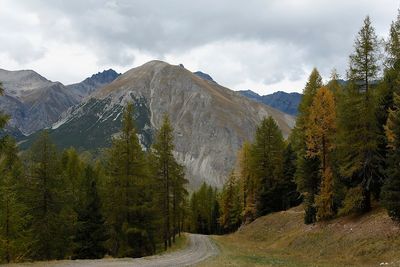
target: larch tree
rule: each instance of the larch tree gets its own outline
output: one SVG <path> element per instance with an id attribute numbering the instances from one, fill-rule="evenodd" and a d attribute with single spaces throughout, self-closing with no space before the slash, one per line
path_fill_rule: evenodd
<path id="1" fill-rule="evenodd" d="M 310 109 L 308 124 L 306 131 L 307 157 L 318 157 L 321 163 L 321 175 L 322 179 L 320 192 L 316 197 L 317 218 L 321 220 L 332 218 L 334 214 L 333 203 L 334 198 L 333 185 L 332 160 L 331 154 L 335 147 L 336 119 L 336 107 L 333 93 L 327 87 L 321 87 L 314 97 L 314 99 Z"/>
<path id="2" fill-rule="evenodd" d="M 240 192 L 239 184 L 237 178 L 233 171 L 225 183 L 221 193 L 220 200 L 220 204 L 221 212 L 219 220 L 219 223 L 225 233 L 229 233 L 234 231 L 241 225 L 242 221 L 242 216 L 241 218 L 242 210 Z"/>
<path id="3" fill-rule="evenodd" d="M 380 165 L 380 169 L 384 170 L 388 169 L 387 160 L 382 160 L 388 158 L 388 149 L 387 151 L 388 142 L 384 127 L 388 119 L 389 110 L 394 108 L 394 101 L 393 97 L 394 93 L 400 94 L 400 9 L 399 11 L 396 20 L 391 23 L 389 37 L 385 44 L 385 53 L 386 57 L 384 63 L 383 78 L 378 87 L 378 98 L 376 116 L 377 116 L 378 134 L 378 153 L 381 157 Z M 379 187 L 375 193 L 379 198 Z M 385 180 L 387 177 L 385 174 Z"/>
<path id="4" fill-rule="evenodd" d="M 271 116 L 263 119 L 256 131 L 255 140 L 251 149 L 251 166 L 258 188 L 256 196 L 256 205 L 257 215 L 261 216 L 274 211 L 281 210 L 282 208 L 282 197 L 277 189 L 279 185 L 284 179 L 283 170 L 284 169 L 283 162 L 284 149 L 285 147 L 283 136 L 276 122 Z"/>
<path id="5" fill-rule="evenodd" d="M 21 195 L 23 194 L 23 166 L 18 156 L 18 150 L 15 142 L 12 138 L 7 136 L 3 140 L 3 145 L 0 151 L 0 262 L 8 262 L 15 261 L 22 258 L 28 248 L 31 244 L 29 238 L 29 233 L 27 221 L 25 214 L 27 210 L 26 206 L 21 199 Z"/>
<path id="6" fill-rule="evenodd" d="M 256 199 L 257 185 L 253 173 L 251 169 L 251 144 L 247 142 L 244 142 L 238 154 L 238 171 L 238 175 L 240 182 L 241 196 L 242 200 L 243 212 L 243 220 L 248 222 L 253 221 L 256 217 Z"/>
<path id="7" fill-rule="evenodd" d="M 184 172 L 183 167 L 179 165 L 173 155 L 174 144 L 173 143 L 173 129 L 167 113 L 163 118 L 163 122 L 159 130 L 156 135 L 155 142 L 152 147 L 155 158 L 154 167 L 156 169 L 155 174 L 160 187 L 159 191 L 160 195 L 160 205 L 162 210 L 163 222 L 163 234 L 164 248 L 166 249 L 171 246 L 172 242 L 177 231 L 176 230 L 178 219 L 174 216 L 178 216 L 179 207 L 182 207 L 185 199 L 186 191 L 184 185 L 187 181 L 184 177 Z"/>
<path id="8" fill-rule="evenodd" d="M 67 249 L 64 245 L 69 242 L 64 234 L 66 226 L 62 216 L 63 203 L 61 194 L 65 185 L 61 175 L 60 162 L 60 158 L 55 146 L 50 139 L 47 131 L 44 131 L 38 138 L 29 151 L 28 168 L 28 175 L 25 195 L 27 203 L 29 203 L 27 212 L 30 219 L 30 226 L 34 241 L 32 246 L 31 257 L 35 259 L 50 259 L 63 258 Z"/>
<path id="9" fill-rule="evenodd" d="M 378 132 L 375 113 L 376 107 L 372 83 L 377 77 L 379 69 L 378 62 L 378 58 L 379 48 L 376 34 L 369 17 L 365 17 L 363 26 L 359 32 L 354 45 L 354 52 L 350 57 L 350 66 L 347 74 L 349 82 L 339 105 L 338 114 L 338 128 L 339 132 L 338 139 L 338 149 L 340 161 L 340 174 L 347 179 L 349 190 L 345 200 L 342 213 L 346 213 L 354 211 L 363 212 L 370 210 L 371 206 L 371 193 L 381 182 L 382 176 L 379 170 L 379 156 L 377 152 Z M 354 198 L 354 194 L 359 194 L 358 198 Z"/>
<path id="10" fill-rule="evenodd" d="M 296 122 L 295 128 L 294 128 L 290 137 L 290 141 L 297 156 L 295 179 L 298 190 L 302 195 L 304 200 L 305 216 L 304 220 L 306 224 L 316 222 L 315 196 L 318 192 L 320 181 L 320 163 L 318 157 L 307 157 L 306 132 L 309 118 L 310 110 L 314 97 L 319 89 L 323 86 L 322 79 L 317 69 L 313 69 L 310 75 L 307 83 L 303 91 L 303 95 L 299 107 L 299 113 Z"/>
<path id="11" fill-rule="evenodd" d="M 147 189 L 145 182 L 149 175 L 148 175 L 145 156 L 140 145 L 136 132 L 134 124 L 134 119 L 133 104 L 129 103 L 126 107 L 123 114 L 121 134 L 113 140 L 112 146 L 108 151 L 106 159 L 107 180 L 105 184 L 108 189 L 106 195 L 105 207 L 107 223 L 111 230 L 110 233 L 109 245 L 112 255 L 117 256 L 128 256 L 135 257 L 147 255 L 153 253 L 154 249 L 153 242 L 150 238 L 147 226 L 151 225 L 149 222 L 141 220 L 148 217 L 144 214 L 140 213 L 148 210 L 139 208 L 146 203 L 144 196 Z"/>
<path id="12" fill-rule="evenodd" d="M 73 253 L 73 259 L 94 259 L 103 258 L 107 251 L 104 244 L 108 237 L 104 218 L 101 211 L 101 201 L 97 191 L 96 174 L 92 167 L 89 164 L 85 169 L 84 173 L 85 183 L 82 184 L 81 190 L 84 191 L 84 200 L 79 208 L 77 208 L 78 214 L 76 232 L 73 239 L 75 246 Z"/>

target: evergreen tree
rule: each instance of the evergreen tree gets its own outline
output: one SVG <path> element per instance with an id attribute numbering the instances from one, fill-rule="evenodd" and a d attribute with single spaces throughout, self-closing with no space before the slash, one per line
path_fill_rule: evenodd
<path id="1" fill-rule="evenodd" d="M 389 143 L 389 156 L 387 160 L 388 169 L 387 174 L 388 177 L 382 189 L 383 198 L 382 200 L 383 204 L 388 211 L 389 216 L 394 220 L 400 221 L 400 164 L 399 166 L 400 158 L 400 95 L 395 93 L 394 98 L 394 108 L 390 110 L 388 119 L 386 127 L 386 131 Z"/>
<path id="2" fill-rule="evenodd" d="M 389 110 L 394 108 L 394 102 L 393 97 L 394 93 L 400 93 L 400 11 L 399 9 L 396 21 L 393 21 L 390 28 L 390 34 L 385 46 L 386 58 L 384 66 L 384 73 L 382 81 L 379 85 L 378 90 L 378 102 L 376 114 L 378 129 L 378 153 L 381 157 L 380 164 L 380 169 L 385 171 L 388 167 L 387 164 L 387 160 L 382 160 L 388 158 L 387 151 L 388 142 L 384 127 L 388 119 L 388 114 Z M 379 197 L 379 188 L 374 192 L 377 198 Z"/>
<path id="3" fill-rule="evenodd" d="M 26 250 L 30 245 L 28 237 L 30 232 L 26 230 L 27 226 L 27 222 L 25 214 L 26 210 L 26 207 L 21 199 L 21 194 L 23 194 L 23 183 L 22 185 L 23 171 L 22 164 L 17 154 L 18 150 L 14 140 L 8 136 L 3 139 L 3 146 L 0 153 L 0 262 L 4 261 L 8 263 L 22 258 Z"/>
<path id="4" fill-rule="evenodd" d="M 146 159 L 139 142 L 134 125 L 133 116 L 133 104 L 128 104 L 124 112 L 122 122 L 122 132 L 119 137 L 114 139 L 111 148 L 107 151 L 106 160 L 107 180 L 105 184 L 107 188 L 105 196 L 106 200 L 105 208 L 107 219 L 107 223 L 110 228 L 110 234 L 109 245 L 112 255 L 117 256 L 125 256 L 138 257 L 154 253 L 155 248 L 153 236 L 151 232 L 152 222 L 146 220 L 152 217 L 148 213 L 148 193 L 151 189 L 151 185 L 147 182 L 150 180 L 146 164 Z"/>
<path id="5" fill-rule="evenodd" d="M 219 223 L 225 233 L 229 233 L 235 231 L 241 224 L 242 220 L 241 218 L 242 210 L 240 194 L 240 190 L 238 182 L 233 172 L 232 172 L 224 185 L 221 195 L 220 201 L 221 213 L 219 220 Z"/>
<path id="6" fill-rule="evenodd" d="M 377 139 L 378 141 L 375 111 L 376 107 L 373 91 L 372 81 L 377 78 L 379 68 L 377 64 L 378 58 L 378 44 L 376 35 L 374 29 L 371 24 L 369 17 L 365 18 L 363 27 L 359 32 L 355 42 L 355 51 L 350 57 L 350 65 L 348 73 L 349 83 L 341 100 L 341 108 L 339 108 L 339 144 L 340 172 L 342 176 L 346 178 L 350 187 L 355 187 L 359 186 L 363 189 L 357 191 L 361 193 L 358 199 L 363 200 L 358 203 L 351 203 L 350 199 L 353 199 L 354 191 L 348 191 L 353 195 L 348 195 L 345 200 L 346 210 L 367 211 L 371 209 L 371 191 L 380 184 L 382 176 L 379 170 L 379 156 L 377 152 Z"/>
<path id="7" fill-rule="evenodd" d="M 156 176 L 160 186 L 160 202 L 162 208 L 163 222 L 163 232 L 164 248 L 170 247 L 176 233 L 178 210 L 178 206 L 183 206 L 184 196 L 187 194 L 184 185 L 187 182 L 184 178 L 184 174 L 183 167 L 178 164 L 173 155 L 174 144 L 173 143 L 173 130 L 168 115 L 164 115 L 162 126 L 158 132 L 153 147 L 155 158 L 155 162 L 154 166 L 156 170 Z"/>
<path id="8" fill-rule="evenodd" d="M 283 164 L 284 142 L 282 134 L 278 126 L 272 117 L 269 117 L 264 119 L 258 127 L 256 131 L 255 141 L 252 147 L 252 169 L 259 188 L 257 193 L 256 206 L 258 216 L 261 216 L 273 211 L 281 210 L 281 202 L 282 196 L 277 193 L 277 185 L 284 179 L 283 174 Z"/>
<path id="9" fill-rule="evenodd" d="M 299 205 L 302 201 L 301 195 L 297 190 L 297 184 L 295 183 L 296 163 L 296 155 L 292 148 L 290 143 L 285 146 L 283 160 L 284 158 L 284 170 L 283 172 L 284 178 L 281 184 L 280 182 L 280 187 L 282 199 L 282 209 L 285 210 L 292 207 Z"/>
<path id="10" fill-rule="evenodd" d="M 96 177 L 95 173 L 91 166 L 88 165 L 85 170 L 85 177 L 86 183 L 83 185 L 85 193 L 85 201 L 78 211 L 78 217 L 76 233 L 73 240 L 76 246 L 73 254 L 73 258 L 78 259 L 94 259 L 101 258 L 106 254 L 106 250 L 103 244 L 107 239 L 105 221 L 101 212 L 101 202 L 97 192 Z"/>
<path id="11" fill-rule="evenodd" d="M 310 111 L 310 110 L 314 97 L 319 89 L 323 86 L 322 79 L 317 69 L 313 69 L 310 75 L 307 83 L 303 91 L 303 96 L 299 106 L 299 113 L 296 122 L 295 128 L 294 128 L 290 137 L 290 141 L 297 156 L 295 178 L 298 190 L 302 195 L 304 199 L 305 215 L 305 223 L 313 223 L 316 219 L 315 196 L 318 192 L 320 181 L 320 165 L 319 158 L 307 156 L 306 135 Z"/>
<path id="12" fill-rule="evenodd" d="M 37 259 L 48 259 L 63 258 L 67 248 L 64 246 L 67 242 L 65 234 L 65 223 L 61 215 L 63 206 L 61 193 L 64 186 L 61 173 L 59 156 L 54 144 L 50 140 L 48 133 L 45 130 L 38 138 L 29 151 L 28 168 L 28 173 L 26 189 L 26 198 L 30 222 L 29 222 L 33 237 L 34 242 L 31 248 L 32 258 Z"/>

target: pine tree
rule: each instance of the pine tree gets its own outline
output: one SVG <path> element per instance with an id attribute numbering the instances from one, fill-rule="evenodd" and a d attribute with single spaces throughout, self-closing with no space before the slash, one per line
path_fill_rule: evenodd
<path id="1" fill-rule="evenodd" d="M 101 210 L 101 202 L 97 192 L 96 175 L 94 171 L 90 165 L 88 165 L 85 170 L 85 179 L 86 181 L 84 185 L 85 197 L 85 201 L 78 211 L 78 217 L 76 233 L 73 240 L 76 246 L 74 250 L 73 257 L 75 259 L 96 259 L 101 258 L 105 255 L 106 251 L 103 243 L 107 240 L 107 230 L 105 226 L 105 220 L 102 215 Z"/>
<path id="2" fill-rule="evenodd" d="M 378 58 L 378 45 L 377 38 L 369 17 L 365 18 L 363 27 L 359 32 L 355 42 L 355 51 L 350 57 L 350 65 L 348 73 L 349 83 L 341 100 L 339 111 L 339 144 L 340 172 L 343 177 L 347 178 L 350 187 L 361 186 L 361 196 L 357 199 L 362 199 L 361 203 L 354 203 L 352 210 L 364 212 L 370 210 L 371 206 L 370 194 L 374 187 L 378 187 L 382 176 L 379 170 L 379 156 L 377 152 L 377 139 L 378 141 L 375 112 L 376 108 L 372 82 L 377 76 L 379 68 L 377 64 Z M 354 196 L 349 195 L 345 202 L 348 210 L 352 203 L 348 200 Z"/>
<path id="3" fill-rule="evenodd" d="M 173 155 L 174 144 L 173 143 L 173 130 L 168 115 L 164 115 L 163 122 L 156 136 L 155 142 L 152 147 L 155 155 L 155 164 L 154 164 L 156 176 L 160 186 L 160 203 L 162 208 L 163 222 L 163 232 L 164 248 L 166 249 L 171 246 L 173 240 L 176 233 L 177 221 L 176 215 L 178 216 L 179 206 L 183 207 L 184 196 L 187 194 L 184 185 L 187 181 L 184 177 L 183 167 L 178 164 Z"/>
<path id="4" fill-rule="evenodd" d="M 124 111 L 122 122 L 122 131 L 119 137 L 114 139 L 111 147 L 108 151 L 106 157 L 107 174 L 108 178 L 105 184 L 107 188 L 105 195 L 106 201 L 105 209 L 107 218 L 107 223 L 111 230 L 110 233 L 109 245 L 112 255 L 117 256 L 126 256 L 137 257 L 147 255 L 154 252 L 154 240 L 149 232 L 153 222 L 146 221 L 150 216 L 146 213 L 150 210 L 144 207 L 148 204 L 147 194 L 151 189 L 146 183 L 150 179 L 146 164 L 146 159 L 139 142 L 134 125 L 133 116 L 133 104 L 128 104 Z"/>
<path id="5" fill-rule="evenodd" d="M 390 110 L 388 120 L 385 128 L 388 140 L 389 148 L 387 163 L 388 167 L 387 174 L 388 177 L 382 189 L 383 198 L 382 202 L 384 206 L 387 210 L 389 215 L 392 219 L 396 221 L 400 221 L 400 165 L 399 167 L 400 158 L 400 95 L 395 93 L 394 96 L 394 107 Z"/>
<path id="6" fill-rule="evenodd" d="M 392 22 L 390 29 L 390 34 L 385 46 L 386 57 L 384 67 L 384 73 L 382 81 L 377 88 L 378 92 L 378 102 L 376 114 L 378 129 L 378 154 L 381 156 L 379 164 L 380 169 L 385 170 L 388 168 L 386 158 L 388 157 L 387 152 L 388 141 L 385 132 L 384 127 L 388 119 L 389 110 L 394 108 L 394 102 L 393 97 L 394 93 L 400 93 L 400 9 L 396 20 Z M 377 198 L 379 197 L 379 187 L 374 193 Z"/>
<path id="7" fill-rule="evenodd" d="M 62 199 L 61 192 L 64 185 L 61 173 L 59 155 L 47 132 L 45 130 L 38 138 L 29 151 L 28 168 L 28 175 L 26 189 L 26 197 L 28 212 L 30 219 L 30 229 L 32 232 L 34 243 L 32 246 L 32 258 L 37 259 L 48 259 L 63 258 L 67 249 L 65 245 L 67 242 L 64 232 L 65 228 L 65 223 L 61 215 L 62 209 Z"/>
<path id="8" fill-rule="evenodd" d="M 331 154 L 335 146 L 336 118 L 336 110 L 334 96 L 332 92 L 327 87 L 321 87 L 318 91 L 314 98 L 310 111 L 308 125 L 306 130 L 307 146 L 307 158 L 319 157 L 321 164 L 321 169 L 322 183 L 320 192 L 316 199 L 317 217 L 322 220 L 331 218 L 334 214 L 333 205 L 333 176 L 331 168 L 332 164 L 332 159 Z"/>
<path id="9" fill-rule="evenodd" d="M 303 91 L 303 96 L 299 108 L 299 113 L 296 121 L 296 125 L 290 137 L 290 142 L 297 155 L 295 179 L 298 190 L 302 195 L 304 199 L 305 214 L 304 223 L 313 223 L 316 219 L 315 196 L 318 192 L 320 181 L 320 168 L 319 170 L 320 163 L 318 157 L 307 157 L 306 152 L 307 148 L 306 143 L 306 133 L 310 110 L 314 97 L 319 89 L 323 86 L 322 79 L 317 69 L 313 69 L 310 75 L 307 83 Z"/>
<path id="10" fill-rule="evenodd" d="M 272 117 L 268 117 L 261 122 L 256 131 L 255 141 L 252 147 L 251 153 L 252 155 L 252 168 L 258 187 L 256 202 L 257 215 L 261 216 L 273 211 L 276 211 L 281 209 L 282 196 L 277 193 L 277 185 L 284 179 L 283 174 L 283 164 L 284 142 L 282 134 L 276 122 Z"/>
<path id="11" fill-rule="evenodd" d="M 236 177 L 233 172 L 232 172 L 224 185 L 221 195 L 220 201 L 221 213 L 219 220 L 219 223 L 223 229 L 224 233 L 229 233 L 235 231 L 240 225 L 242 221 L 241 214 L 242 214 L 242 210 L 239 185 Z"/>
<path id="12" fill-rule="evenodd" d="M 3 140 L 3 147 L 0 151 L 0 262 L 4 261 L 8 263 L 22 258 L 30 245 L 29 240 L 29 232 L 26 230 L 27 226 L 27 221 L 25 216 L 26 208 L 21 199 L 21 194 L 23 194 L 23 171 L 22 164 L 17 154 L 18 152 L 15 141 L 10 137 L 5 137 Z"/>

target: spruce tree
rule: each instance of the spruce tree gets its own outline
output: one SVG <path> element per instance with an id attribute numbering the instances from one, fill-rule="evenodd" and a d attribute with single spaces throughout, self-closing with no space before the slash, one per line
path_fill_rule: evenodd
<path id="1" fill-rule="evenodd" d="M 78 210 L 77 226 L 75 235 L 73 239 L 75 246 L 73 253 L 73 259 L 96 259 L 101 258 L 105 255 L 106 251 L 104 243 L 107 239 L 107 230 L 105 226 L 105 220 L 102 215 L 101 210 L 101 202 L 97 192 L 96 175 L 94 171 L 90 165 L 88 165 L 85 170 L 85 182 L 81 190 L 85 192 L 85 200 L 81 207 Z"/>
<path id="2" fill-rule="evenodd" d="M 400 168 L 399 164 L 400 160 L 400 95 L 395 93 L 394 96 L 394 107 L 390 110 L 388 120 L 385 128 L 388 139 L 389 148 L 388 155 L 387 163 L 388 167 L 387 172 L 387 179 L 382 189 L 382 193 L 383 197 L 382 202 L 384 206 L 387 210 L 389 215 L 392 219 L 396 221 L 400 221 Z"/>

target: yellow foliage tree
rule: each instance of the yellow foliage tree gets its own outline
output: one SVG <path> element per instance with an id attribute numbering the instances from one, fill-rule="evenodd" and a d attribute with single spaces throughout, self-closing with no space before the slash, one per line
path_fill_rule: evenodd
<path id="1" fill-rule="evenodd" d="M 251 144 L 247 142 L 244 142 L 241 149 L 239 150 L 238 155 L 237 174 L 240 180 L 240 187 L 241 197 L 243 209 L 243 221 L 251 221 L 255 219 L 256 215 L 256 209 L 255 205 L 256 199 L 256 187 L 257 189 L 256 182 L 253 176 L 251 170 Z"/>
<path id="2" fill-rule="evenodd" d="M 317 216 L 320 220 L 331 218 L 334 214 L 333 209 L 333 176 L 329 160 L 329 156 L 335 147 L 334 138 L 336 130 L 336 114 L 335 99 L 333 94 L 327 87 L 321 87 L 314 97 L 310 110 L 308 125 L 306 132 L 307 156 L 311 158 L 316 156 L 320 158 L 322 178 L 320 193 L 316 198 Z"/>

